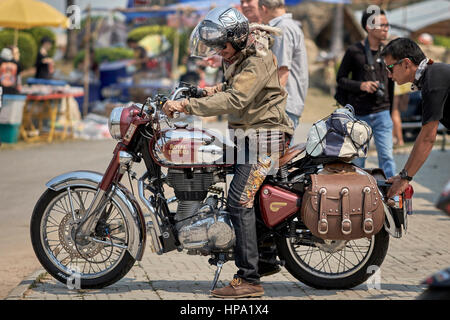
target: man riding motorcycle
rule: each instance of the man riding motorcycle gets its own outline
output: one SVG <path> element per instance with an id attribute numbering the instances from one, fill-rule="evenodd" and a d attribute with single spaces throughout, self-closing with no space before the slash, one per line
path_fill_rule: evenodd
<path id="1" fill-rule="evenodd" d="M 285 139 L 290 139 L 293 133 L 293 126 L 286 114 L 285 109 L 287 94 L 280 85 L 277 70 L 276 60 L 269 48 L 273 41 L 269 33 L 277 32 L 275 28 L 255 24 L 249 25 L 248 21 L 236 8 L 215 8 L 209 12 L 193 31 L 190 41 L 191 55 L 206 58 L 217 54 L 223 57 L 225 82 L 206 89 L 206 97 L 186 99 L 179 101 L 167 101 L 162 109 L 170 118 L 175 111 L 200 116 L 211 116 L 228 113 L 229 128 L 235 130 L 241 129 L 244 134 L 244 148 L 238 151 L 238 157 L 245 155 L 245 161 L 235 162 L 235 173 L 229 189 L 227 206 L 236 234 L 235 263 L 239 269 L 229 286 L 211 291 L 212 296 L 224 298 L 258 297 L 265 293 L 260 281 L 260 276 L 279 271 L 277 264 L 267 265 L 259 263 L 260 253 L 258 251 L 255 214 L 253 209 L 255 195 L 266 177 L 277 164 L 286 144 Z M 256 161 L 248 161 L 256 154 Z"/>

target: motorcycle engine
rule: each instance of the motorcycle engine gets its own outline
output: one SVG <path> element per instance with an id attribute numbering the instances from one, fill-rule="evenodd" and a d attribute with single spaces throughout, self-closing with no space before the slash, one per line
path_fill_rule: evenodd
<path id="1" fill-rule="evenodd" d="M 176 226 L 178 233 L 178 239 L 185 249 L 194 249 L 204 253 L 208 253 L 212 250 L 226 250 L 232 247 L 235 241 L 235 233 L 227 211 L 221 210 L 218 206 L 218 199 L 214 196 L 207 197 L 209 187 L 214 183 L 214 176 L 212 172 L 207 172 L 201 169 L 194 171 L 179 169 L 168 169 L 167 178 L 170 186 L 174 187 L 175 195 L 179 201 L 175 217 L 177 221 Z"/>

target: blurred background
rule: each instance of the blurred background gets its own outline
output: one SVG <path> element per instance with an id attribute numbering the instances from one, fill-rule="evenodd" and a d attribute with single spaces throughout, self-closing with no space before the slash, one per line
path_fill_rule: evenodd
<path id="1" fill-rule="evenodd" d="M 105 125 L 110 112 L 115 106 L 131 101 L 144 102 L 146 97 L 158 93 L 167 93 L 179 84 L 180 80 L 203 86 L 213 85 L 222 79 L 221 69 L 189 58 L 188 48 L 189 36 L 193 28 L 210 9 L 218 5 L 228 5 L 240 8 L 240 0 L 104 0 L 16 0 L 25 4 L 29 1 L 45 3 L 66 17 L 67 21 L 59 26 L 44 24 L 29 28 L 24 25 L 8 24 L 0 18 L 0 50 L 17 46 L 20 56 L 17 61 L 20 72 L 17 84 L 18 93 L 24 95 L 46 96 L 56 93 L 66 93 L 70 98 L 60 102 L 73 121 L 77 137 L 94 138 L 109 137 Z M 364 38 L 365 34 L 360 23 L 362 12 L 370 5 L 378 5 L 386 12 L 390 25 L 390 39 L 397 37 L 409 37 L 418 42 L 428 56 L 436 61 L 450 63 L 450 0 L 286 0 L 287 12 L 293 13 L 293 18 L 301 22 L 306 41 L 310 84 L 302 121 L 311 123 L 327 115 L 334 107 L 335 77 L 344 52 L 349 45 Z M 401 109 L 404 123 L 416 123 L 410 128 L 405 124 L 405 139 L 413 139 L 421 116 L 417 108 L 420 96 L 410 96 L 408 104 Z M 43 38 L 49 38 L 52 44 L 47 53 L 52 62 L 52 71 L 46 79 L 37 78 L 36 66 Z M 0 115 L 0 139 L 4 142 L 13 142 L 25 139 L 46 129 L 45 124 L 39 128 L 34 127 L 21 135 L 17 131 L 17 139 L 5 141 L 5 125 L 13 126 L 18 131 L 18 119 L 25 121 L 23 116 L 13 119 L 10 114 L 8 119 L 2 121 Z M 15 99 L 4 97 L 4 105 L 19 104 Z M 57 130 L 65 127 L 64 119 L 58 119 L 55 125 Z M 204 121 L 227 120 L 223 118 L 211 118 Z M 0 0 L 0 6 L 11 0 Z M 25 108 L 25 116 L 30 117 Z"/>

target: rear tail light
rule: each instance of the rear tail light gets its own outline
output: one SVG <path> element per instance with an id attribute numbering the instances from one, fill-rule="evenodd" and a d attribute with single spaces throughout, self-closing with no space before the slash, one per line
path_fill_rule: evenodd
<path id="1" fill-rule="evenodd" d="M 414 192 L 413 187 L 410 185 L 408 185 L 408 186 L 404 192 L 403 195 L 404 195 L 405 205 L 406 211 L 408 215 L 412 215 L 413 213 L 412 203 L 412 199 Z"/>
<path id="2" fill-rule="evenodd" d="M 414 192 L 414 191 L 413 187 L 409 184 L 405 191 L 404 190 L 404 195 L 405 199 L 412 199 Z"/>

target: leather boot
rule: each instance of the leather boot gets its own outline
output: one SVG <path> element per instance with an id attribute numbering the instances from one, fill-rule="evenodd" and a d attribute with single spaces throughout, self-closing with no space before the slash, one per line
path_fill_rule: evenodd
<path id="1" fill-rule="evenodd" d="M 237 277 L 232 280 L 228 286 L 211 291 L 211 295 L 215 297 L 222 298 L 236 298 L 255 297 L 259 297 L 264 294 L 264 290 L 261 284 L 256 284 L 248 282 L 238 277 Z"/>

